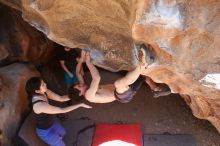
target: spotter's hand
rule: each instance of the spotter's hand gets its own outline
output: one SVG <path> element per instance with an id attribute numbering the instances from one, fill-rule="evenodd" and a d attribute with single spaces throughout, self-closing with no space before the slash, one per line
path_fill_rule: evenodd
<path id="1" fill-rule="evenodd" d="M 84 108 L 91 109 L 93 107 L 86 104 L 82 103 L 81 104 L 80 106 Z"/>

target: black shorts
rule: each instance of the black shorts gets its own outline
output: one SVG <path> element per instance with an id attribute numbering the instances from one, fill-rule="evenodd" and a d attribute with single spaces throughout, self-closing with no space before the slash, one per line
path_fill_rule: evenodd
<path id="1" fill-rule="evenodd" d="M 133 84 L 129 85 L 129 89 L 123 93 L 118 93 L 115 89 L 114 93 L 115 97 L 119 102 L 123 103 L 127 103 L 131 101 L 136 93 L 137 93 L 138 89 L 140 89 L 141 86 L 145 80 L 146 79 L 142 76 L 139 76 L 139 77 Z"/>

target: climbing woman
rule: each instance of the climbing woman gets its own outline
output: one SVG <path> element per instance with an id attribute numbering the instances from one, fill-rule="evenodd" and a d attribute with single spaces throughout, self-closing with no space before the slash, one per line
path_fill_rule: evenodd
<path id="1" fill-rule="evenodd" d="M 46 83 L 39 77 L 31 77 L 27 82 L 25 87 L 29 97 L 30 97 L 30 101 L 32 104 L 33 111 L 36 122 L 37 123 L 36 128 L 37 135 L 45 142 L 51 146 L 65 146 L 65 144 L 62 139 L 65 134 L 65 130 L 64 129 L 59 122 L 55 121 L 53 117 L 53 114 L 65 113 L 77 109 L 81 107 L 86 108 L 92 108 L 92 107 L 83 103 L 78 104 L 70 106 L 63 108 L 57 107 L 50 104 L 49 105 L 48 99 L 57 101 L 62 102 L 64 102 L 70 100 L 68 96 L 66 96 L 68 95 L 60 96 L 48 89 Z"/>

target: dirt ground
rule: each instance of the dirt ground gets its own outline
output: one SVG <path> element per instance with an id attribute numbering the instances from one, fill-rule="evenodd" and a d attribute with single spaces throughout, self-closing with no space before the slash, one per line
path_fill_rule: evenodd
<path id="1" fill-rule="evenodd" d="M 163 134 L 164 132 L 168 132 L 172 134 L 189 134 L 193 135 L 196 139 L 198 146 L 220 146 L 220 135 L 214 127 L 207 121 L 198 119 L 192 115 L 190 108 L 186 105 L 184 101 L 180 96 L 176 94 L 172 94 L 168 96 L 161 97 L 156 99 L 152 97 L 152 93 L 147 85 L 143 85 L 135 97 L 131 102 L 124 104 L 120 103 L 116 101 L 111 103 L 101 104 L 94 104 L 83 101 L 89 104 L 94 108 L 90 109 L 78 109 L 75 111 L 68 113 L 69 117 L 68 120 L 71 120 L 82 117 L 88 117 L 93 120 L 97 123 L 114 123 L 118 122 L 131 123 L 140 123 L 144 134 Z M 120 77 L 121 75 L 113 73 L 101 70 L 102 82 L 103 84 L 108 83 L 113 83 L 116 79 Z"/>

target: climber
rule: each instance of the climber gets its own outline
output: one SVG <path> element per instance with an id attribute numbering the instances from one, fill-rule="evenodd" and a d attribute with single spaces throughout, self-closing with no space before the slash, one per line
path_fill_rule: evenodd
<path id="1" fill-rule="evenodd" d="M 139 63 L 135 69 L 129 72 L 128 72 L 126 76 L 122 78 L 117 80 L 114 84 L 100 85 L 99 86 L 100 79 L 101 79 L 98 71 L 91 61 L 89 52 L 82 51 L 81 53 L 81 57 L 78 62 L 76 72 L 77 76 L 79 80 L 79 84 L 74 84 L 74 89 L 73 96 L 85 96 L 86 99 L 91 102 L 100 103 L 105 103 L 112 102 L 116 100 L 117 100 L 123 103 L 126 103 L 132 100 L 138 89 L 141 87 L 142 83 L 147 82 L 151 88 L 155 92 L 154 96 L 158 95 L 159 96 L 166 95 L 163 93 L 167 93 L 167 91 L 162 88 L 158 87 L 149 77 L 145 77 L 140 74 L 144 73 L 147 69 L 148 65 L 147 61 L 152 64 L 152 60 L 147 59 L 147 55 L 149 55 L 149 51 L 148 50 L 147 51 L 145 46 L 141 45 L 140 49 L 139 50 L 139 59 L 140 57 Z M 89 87 L 86 85 L 82 74 L 81 73 L 81 67 L 83 62 L 86 62 L 86 64 L 92 76 L 92 81 Z M 152 57 L 149 59 L 153 59 Z"/>
<path id="2" fill-rule="evenodd" d="M 156 98 L 160 97 L 161 96 L 165 96 L 171 94 L 171 92 L 169 88 L 169 87 L 162 86 L 158 86 L 151 78 L 145 75 L 145 81 L 149 86 L 150 87 L 152 92 L 153 92 L 153 97 Z M 145 59 L 149 64 L 153 64 L 155 61 L 155 55 L 154 55 L 150 45 L 146 46 L 145 44 L 141 44 L 140 47 L 140 48 L 144 49 L 146 56 L 145 54 Z"/>
<path id="3" fill-rule="evenodd" d="M 146 62 L 144 58 L 145 56 L 143 55 L 141 60 L 135 69 L 129 72 L 128 72 L 126 76 L 122 78 L 117 80 L 114 84 L 100 85 L 99 84 L 101 79 L 98 71 L 91 61 L 89 52 L 82 51 L 81 53 L 81 57 L 77 65 L 76 73 L 78 77 L 79 81 L 79 84 L 74 85 L 75 92 L 73 94 L 76 96 L 85 96 L 86 99 L 91 102 L 98 103 L 105 103 L 112 102 L 116 100 L 117 100 L 123 103 L 126 103 L 132 100 L 137 91 L 141 86 L 145 79 L 141 74 L 143 72 L 147 69 L 148 64 Z M 92 81 L 89 87 L 88 88 L 85 82 L 81 73 L 81 67 L 83 62 L 86 62 L 87 67 L 88 67 L 92 77 Z M 144 54 L 144 50 L 139 51 L 143 54 Z"/>
<path id="4" fill-rule="evenodd" d="M 66 113 L 79 108 L 81 107 L 86 108 L 92 108 L 92 107 L 83 103 L 62 108 L 51 105 L 48 101 L 48 99 L 54 100 L 55 101 L 64 102 L 70 100 L 68 96 L 60 96 L 51 91 L 51 90 L 47 89 L 46 83 L 39 77 L 31 77 L 27 82 L 25 87 L 30 99 L 30 102 L 32 105 L 34 116 L 36 120 L 37 125 L 36 128 L 37 135 L 45 142 L 50 145 L 62 146 L 66 146 L 65 145 L 62 139 L 65 134 L 65 130 L 64 129 L 59 122 L 54 121 L 53 115 L 60 113 Z"/>

